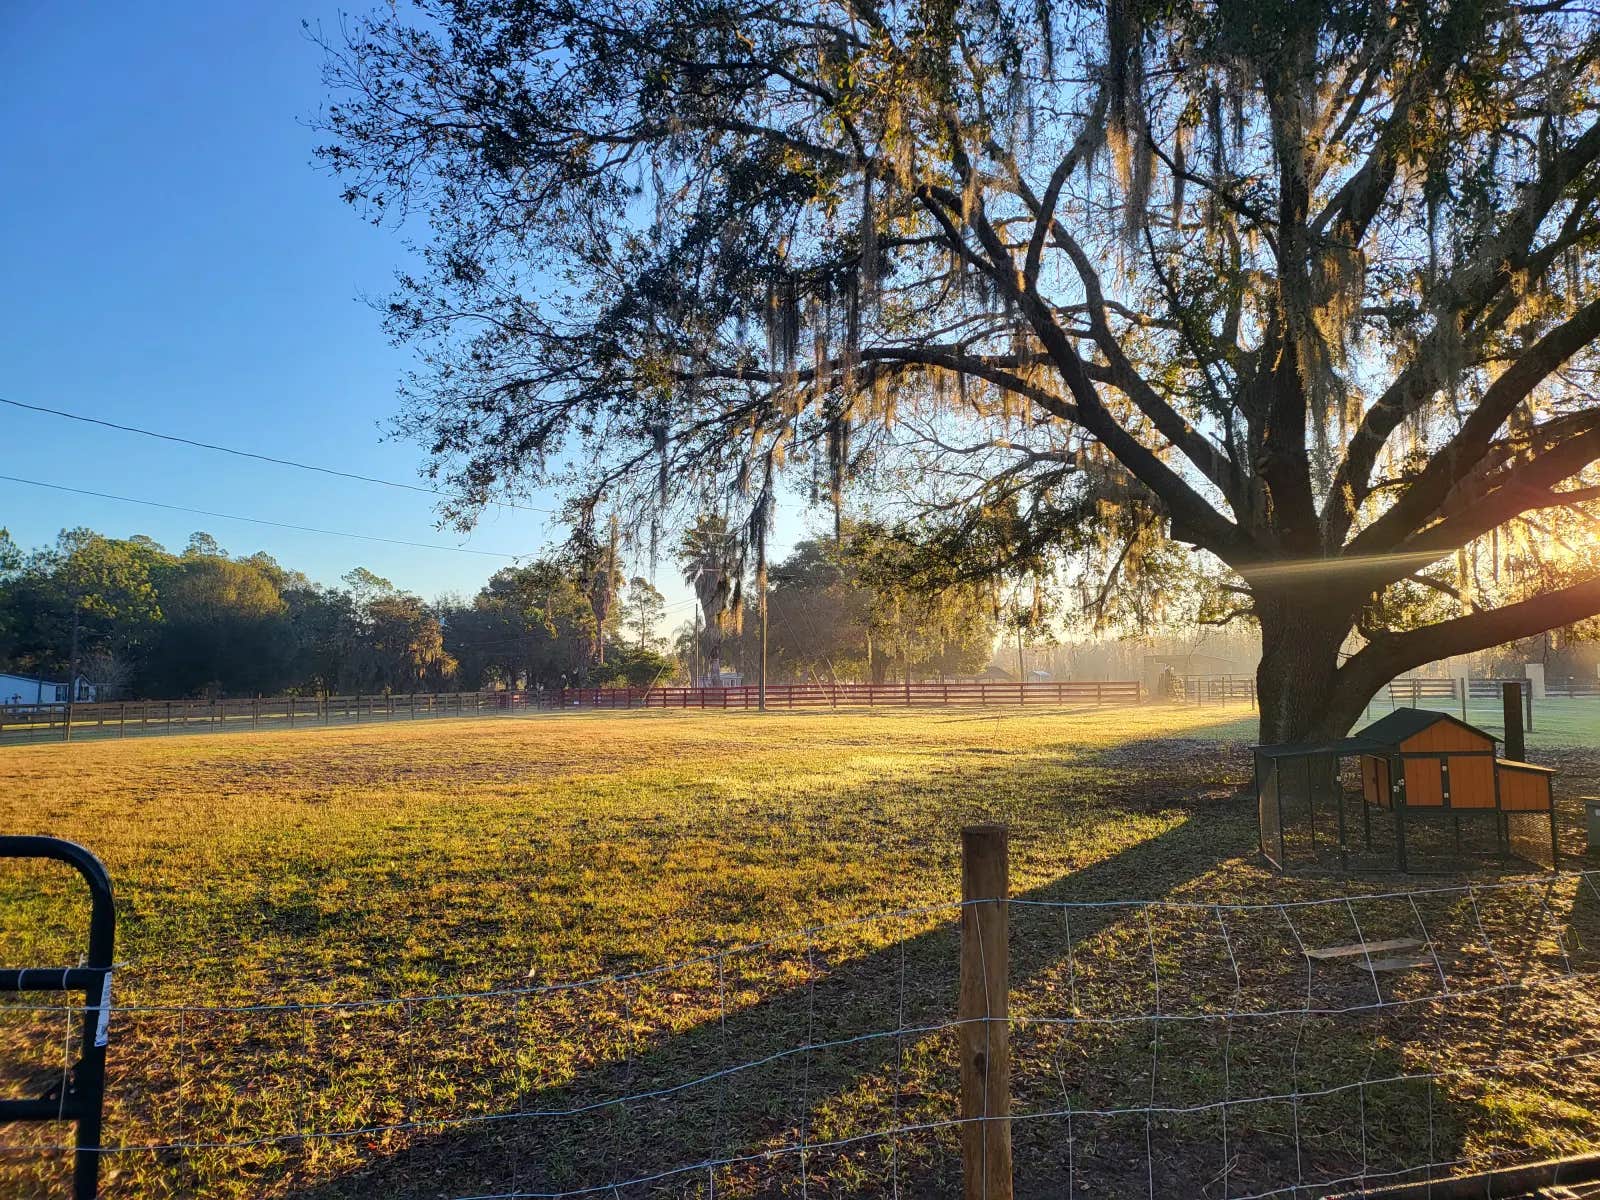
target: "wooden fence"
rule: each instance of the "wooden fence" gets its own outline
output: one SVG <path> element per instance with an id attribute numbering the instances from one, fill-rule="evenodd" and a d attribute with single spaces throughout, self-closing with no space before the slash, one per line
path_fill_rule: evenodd
<path id="1" fill-rule="evenodd" d="M 1217 703 L 1255 703 L 1257 696 L 1255 675 L 1215 674 L 1211 675 L 1186 675 L 1179 677 L 1182 693 L 1180 699 L 1198 704 Z"/>
<path id="2" fill-rule="evenodd" d="M 550 700 L 531 692 L 481 691 L 477 692 L 275 697 L 267 698 L 165 700 L 38 705 L 0 706 L 0 738 L 11 740 L 66 738 L 83 735 L 112 736 L 266 728 L 287 728 L 392 719 L 410 719 L 478 714 L 549 706 Z"/>
<path id="3" fill-rule="evenodd" d="M 1458 680 L 1447 677 L 1403 677 L 1392 680 L 1388 687 L 1391 700 L 1397 703 L 1403 702 L 1414 706 L 1418 701 L 1459 699 Z M 1600 680 L 1574 678 L 1547 681 L 1544 696 L 1552 698 L 1585 698 L 1600 697 Z M 1499 701 L 1504 683 L 1528 684 L 1526 679 L 1471 678 L 1467 681 L 1469 699 Z"/>
<path id="4" fill-rule="evenodd" d="M 671 708 L 735 710 L 757 708 L 760 694 L 755 686 L 721 688 L 583 688 L 544 692 L 512 691 L 321 696 L 0 706 L 0 741 L 68 739 L 79 736 L 131 736 L 166 733 L 285 728 L 385 720 L 480 715 L 517 710 Z M 1141 697 L 1137 681 L 1072 682 L 773 685 L 767 689 L 768 708 L 922 705 L 1137 704 Z"/>
<path id="5" fill-rule="evenodd" d="M 1570 678 L 1558 680 L 1547 680 L 1544 690 L 1546 698 L 1591 698 L 1600 696 L 1600 680 Z M 1526 679 L 1470 679 L 1469 684 L 1469 695 L 1474 698 L 1486 698 L 1499 699 L 1502 685 L 1507 682 L 1526 684 Z"/>
<path id="6" fill-rule="evenodd" d="M 1423 700 L 1448 700 L 1457 698 L 1457 679 L 1444 677 L 1437 678 L 1403 677 L 1391 681 L 1389 685 L 1390 699 L 1397 704 L 1402 702 L 1413 707 Z M 1473 685 L 1480 683 L 1493 684 L 1494 695 L 1499 696 L 1498 684 L 1491 681 L 1472 681 Z M 1475 695 L 1479 694 L 1477 686 L 1471 686 L 1470 694 Z"/>
<path id="7" fill-rule="evenodd" d="M 1019 706 L 1031 704 L 1080 704 L 1117 705 L 1139 704 L 1141 697 L 1140 683 L 1131 681 L 1044 681 L 1024 683 L 988 682 L 939 682 L 823 685 L 813 684 L 769 685 L 765 692 L 768 710 L 814 707 L 942 706 L 946 705 Z M 559 694 L 563 707 L 620 708 L 753 709 L 759 705 L 759 689 L 752 685 L 736 687 L 694 688 L 683 687 L 566 689 Z"/>
<path id="8" fill-rule="evenodd" d="M 1585 698 L 1600 697 L 1600 680 L 1580 679 L 1570 679 L 1559 681 L 1547 681 L 1545 691 L 1546 697 Z"/>

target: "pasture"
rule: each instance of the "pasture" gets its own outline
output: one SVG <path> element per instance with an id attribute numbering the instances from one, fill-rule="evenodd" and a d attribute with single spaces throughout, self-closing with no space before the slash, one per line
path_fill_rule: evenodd
<path id="1" fill-rule="evenodd" d="M 955 962 L 949 904 L 959 896 L 958 829 L 979 820 L 1011 826 L 1013 894 L 1049 903 L 1142 900 L 1272 904 L 1395 887 L 1396 879 L 1276 878 L 1257 863 L 1252 802 L 1240 797 L 1253 725 L 1246 710 L 1152 706 L 1131 709 L 891 710 L 782 714 L 641 712 L 554 714 L 9 748 L 0 759 L 0 828 L 74 838 L 104 858 L 119 891 L 119 939 L 107 1143 L 151 1147 L 108 1156 L 106 1196 L 447 1197 L 475 1195 L 946 1195 L 953 1183 L 955 1132 L 938 1126 L 955 1085 L 947 1031 Z M 1018 1195 L 1058 1195 L 1062 1169 L 1092 1196 L 1164 1194 L 1156 1175 L 1223 1182 L 1211 1194 L 1252 1195 L 1347 1159 L 1443 1162 L 1579 1150 L 1596 1127 L 1595 993 L 1576 961 L 1593 940 L 1594 899 L 1571 884 L 1527 891 L 1542 918 L 1554 906 L 1574 937 L 1526 947 L 1523 968 L 1561 954 L 1566 968 L 1550 990 L 1501 992 L 1464 1015 L 1425 998 L 1345 1022 L 1311 1019 L 1238 1030 L 1198 1021 L 1155 1034 L 1138 1020 L 1089 1030 L 1045 1024 L 1015 1050 L 1021 1098 L 1109 1112 L 1137 1098 L 1142 1115 L 1018 1124 Z M 1016 1001 L 1023 1012 L 1090 1011 L 1094 986 L 1106 1013 L 1145 1012 L 1143 963 L 1156 963 L 1158 1009 L 1223 986 L 1198 951 L 1171 948 L 1139 908 L 1092 910 L 1062 941 L 1055 908 L 1014 923 Z M 0 876 L 0 964 L 64 964 L 78 951 L 83 914 L 65 874 L 8 865 Z M 11 1129 L 0 1177 L 6 1195 L 46 1195 L 62 1179 L 61 1130 Z M 1461 1075 L 1349 1092 L 1219 1114 L 1206 1100 L 1303 1091 L 1308 1080 L 1387 1080 L 1440 1053 Z M 61 1059 L 62 1016 L 17 1007 L 3 1012 L 8 1046 L 35 1056 L 4 1079 L 14 1091 Z M 1567 849 L 1579 850 L 1575 798 L 1600 787 L 1600 756 L 1537 733 L 1529 743 L 1563 771 Z M 1264 920 L 1242 912 L 1227 947 L 1239 996 L 1239 964 L 1289 962 Z M 1489 946 L 1535 928 L 1530 911 L 1473 895 Z M 1491 1086 L 1468 1076 L 1484 1055 L 1533 1063 Z M 1259 985 L 1308 995 L 1304 961 Z M 630 1188 L 605 1187 L 700 1161 L 724 1164 Z M 367 1002 L 372 1006 L 238 1012 L 228 1006 Z M 1452 972 L 1504 970 L 1495 954 L 1449 964 Z M 1101 957 L 1062 964 L 1061 948 L 1093 943 Z M 914 1131 L 884 1143 L 854 1135 L 891 1126 Z M 1330 983 L 1341 993 L 1371 983 L 1357 970 Z M 827 1150 L 779 1156 L 797 1135 Z M 590 978 L 606 983 L 566 993 L 536 990 Z M 759 1064 L 679 1091 L 734 1064 Z M 852 1040 L 889 1027 L 891 1044 Z M 831 1046 L 795 1058 L 782 1047 Z"/>

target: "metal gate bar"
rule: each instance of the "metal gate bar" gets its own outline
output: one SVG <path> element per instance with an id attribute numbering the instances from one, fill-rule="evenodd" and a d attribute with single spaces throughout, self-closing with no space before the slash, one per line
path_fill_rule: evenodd
<path id="1" fill-rule="evenodd" d="M 0 1099 L 0 1124 L 16 1121 L 72 1121 L 76 1123 L 73 1181 L 73 1200 L 93 1200 L 97 1196 L 114 944 L 115 910 L 110 880 L 102 863 L 87 849 L 70 841 L 44 836 L 0 836 L 0 857 L 50 859 L 71 865 L 83 876 L 91 895 L 88 947 L 82 966 L 67 968 L 24 968 L 0 970 L 0 992 L 82 991 L 85 997 L 80 1059 L 41 1097 Z"/>

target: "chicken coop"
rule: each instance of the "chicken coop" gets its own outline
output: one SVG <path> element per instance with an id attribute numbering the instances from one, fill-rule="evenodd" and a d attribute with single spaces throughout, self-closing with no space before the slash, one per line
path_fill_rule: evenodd
<path id="1" fill-rule="evenodd" d="M 1552 769 L 1498 757 L 1496 737 L 1443 712 L 1401 707 L 1350 737 L 1330 742 L 1258 746 L 1254 752 L 1261 853 L 1279 870 L 1335 862 L 1341 869 L 1423 871 L 1439 860 L 1487 854 L 1508 858 L 1514 854 L 1559 865 Z"/>

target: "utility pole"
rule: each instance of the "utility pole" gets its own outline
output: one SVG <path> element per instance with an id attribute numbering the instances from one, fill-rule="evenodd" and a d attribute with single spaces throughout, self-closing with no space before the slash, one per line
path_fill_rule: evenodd
<path id="1" fill-rule="evenodd" d="M 759 635 L 758 710 L 765 713 L 767 706 L 767 669 L 768 623 L 767 598 L 765 587 L 765 575 L 762 571 L 761 576 L 762 593 L 760 597 L 759 620 Z"/>
<path id="2" fill-rule="evenodd" d="M 67 690 L 67 704 L 64 731 L 64 741 L 70 741 L 77 682 L 80 629 L 81 596 L 73 595 L 73 623 L 71 636 Z"/>
<path id="3" fill-rule="evenodd" d="M 604 561 L 605 580 L 603 587 L 598 589 L 596 594 L 604 598 L 603 607 L 595 613 L 597 622 L 596 639 L 597 646 L 596 665 L 601 667 L 605 666 L 605 628 L 606 620 L 616 600 L 616 589 L 618 574 L 616 566 L 618 545 L 618 520 L 614 511 L 610 519 L 610 530 L 609 545 Z"/>
<path id="4" fill-rule="evenodd" d="M 770 499 L 770 491 L 765 491 L 760 501 L 757 524 L 757 583 L 759 611 L 758 711 L 765 712 L 767 707 L 768 590 L 767 555 L 767 529 Z"/>

